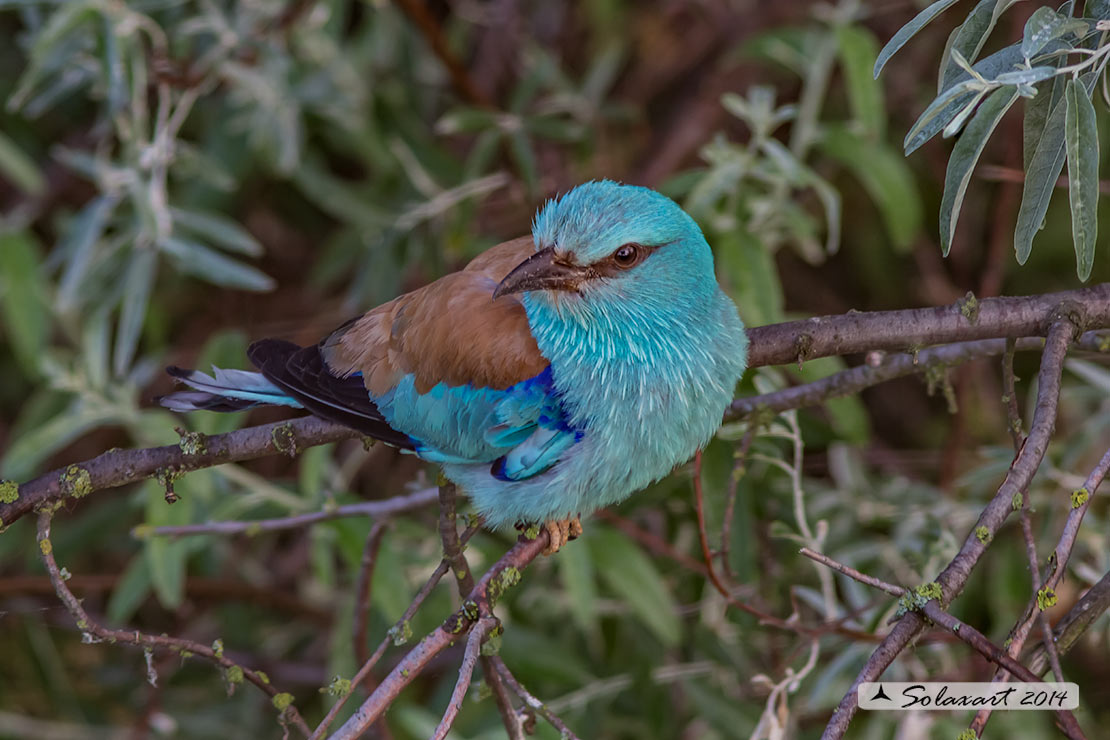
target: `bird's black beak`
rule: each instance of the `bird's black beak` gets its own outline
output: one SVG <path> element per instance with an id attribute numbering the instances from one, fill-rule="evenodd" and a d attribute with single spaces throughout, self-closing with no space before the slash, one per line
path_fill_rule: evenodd
<path id="1" fill-rule="evenodd" d="M 588 276 L 587 268 L 557 260 L 553 247 L 548 247 L 537 252 L 513 269 L 499 284 L 493 295 L 494 299 L 504 295 L 540 290 L 551 290 L 574 291 Z"/>

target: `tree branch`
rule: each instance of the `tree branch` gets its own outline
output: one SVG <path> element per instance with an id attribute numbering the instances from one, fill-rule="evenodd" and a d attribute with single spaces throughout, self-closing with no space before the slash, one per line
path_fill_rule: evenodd
<path id="1" fill-rule="evenodd" d="M 1017 339 L 992 339 L 961 342 L 923 349 L 915 353 L 902 353 L 885 356 L 878 365 L 864 364 L 838 372 L 816 381 L 760 395 L 736 398 L 725 413 L 725 421 L 732 421 L 759 413 L 778 413 L 786 410 L 817 405 L 832 398 L 852 395 L 873 386 L 902 377 L 924 372 L 937 367 L 951 367 L 987 357 L 1005 354 L 1009 342 L 1013 342 L 1017 350 L 1038 351 L 1044 348 L 1044 339 L 1037 337 L 1025 337 Z M 1101 343 L 1108 339 L 1095 330 L 1084 334 L 1076 344 L 1079 348 L 1101 352 Z"/>
<path id="2" fill-rule="evenodd" d="M 987 299 L 972 303 L 966 299 L 948 307 L 860 313 L 821 317 L 749 329 L 749 367 L 787 363 L 824 356 L 876 350 L 898 351 L 920 349 L 930 344 L 1004 337 L 1042 336 L 1053 315 L 1066 312 L 1077 317 L 1077 326 L 1093 329 L 1110 327 L 1110 282 L 1078 290 L 1035 296 Z M 357 430 L 309 416 L 206 437 L 193 435 L 181 444 L 147 449 L 109 451 L 90 460 L 47 473 L 17 487 L 12 501 L 7 493 L 0 503 L 0 528 L 8 526 L 38 507 L 170 473 L 175 475 L 228 462 L 238 462 L 277 453 L 297 452 L 311 446 L 359 437 Z M 1091 336 L 1092 345 L 1098 345 L 1099 338 Z"/>
<path id="3" fill-rule="evenodd" d="M 358 516 L 386 518 L 429 506 L 437 500 L 437 490 L 429 487 L 412 493 L 379 500 L 362 502 L 293 516 L 259 520 L 211 522 L 187 525 L 170 525 L 136 530 L 136 536 L 186 536 L 208 534 L 232 535 L 237 534 L 255 535 L 260 533 L 298 528 L 328 520 Z"/>
<path id="4" fill-rule="evenodd" d="M 950 614 L 935 600 L 929 600 L 921 609 L 922 613 L 933 622 L 946 628 L 990 661 L 1004 668 L 1018 678 L 1026 682 L 1039 682 L 1040 678 L 1023 665 L 1019 663 L 972 626 L 958 620 Z M 1056 710 L 1057 724 L 1067 737 L 1073 740 L 1085 740 L 1085 736 L 1071 710 Z"/>
<path id="5" fill-rule="evenodd" d="M 224 676 L 230 688 L 245 679 L 256 686 L 271 698 L 272 704 L 279 711 L 280 722 L 291 721 L 306 737 L 312 732 L 293 704 L 293 695 L 280 692 L 266 679 L 252 669 L 238 665 L 224 655 L 222 646 L 218 643 L 211 647 L 186 639 L 145 634 L 138 631 L 109 629 L 92 619 L 66 584 L 66 577 L 56 563 L 50 538 L 52 511 L 43 511 L 39 513 L 37 538 L 43 561 L 58 596 L 73 617 L 78 628 L 92 641 L 104 641 L 138 646 L 147 651 L 170 650 L 184 657 L 188 654 L 199 656 L 224 668 Z M 148 678 L 153 682 L 156 677 L 151 666 L 148 670 Z"/>
<path id="6" fill-rule="evenodd" d="M 438 491 L 440 505 L 439 526 L 444 561 L 449 563 L 455 578 L 460 597 L 464 599 L 474 587 L 473 576 L 459 540 L 456 521 L 457 517 L 457 489 L 453 483 L 442 481 Z M 491 662 L 491 656 L 481 656 L 483 674 L 493 695 L 507 732 L 511 740 L 523 740 L 510 696 Z"/>
<path id="7" fill-rule="evenodd" d="M 112 450 L 86 461 L 49 472 L 19 486 L 14 501 L 5 498 L 0 505 L 0 527 L 7 526 L 37 508 L 69 499 L 80 499 L 94 492 L 154 478 L 160 473 L 179 474 L 225 463 L 242 461 L 279 453 L 287 454 L 318 445 L 359 437 L 358 431 L 312 416 L 305 416 L 286 421 L 250 427 L 219 435 L 190 435 L 181 444 L 130 450 Z"/>
<path id="8" fill-rule="evenodd" d="M 539 535 L 531 540 L 522 535 L 514 546 L 487 571 L 469 594 L 462 607 L 448 618 L 441 626 L 429 634 L 401 660 L 360 707 L 333 736 L 333 740 L 353 740 L 358 737 L 377 720 L 400 693 L 428 664 L 433 658 L 471 629 L 481 616 L 491 614 L 494 606 L 507 589 L 518 582 L 521 572 L 547 547 L 549 540 L 547 530 L 541 528 Z"/>
<path id="9" fill-rule="evenodd" d="M 387 633 L 372 655 L 367 659 L 351 681 L 352 692 L 364 682 L 377 662 L 384 654 L 391 642 L 395 645 L 400 645 L 410 640 L 411 630 L 409 623 L 425 600 L 449 569 L 448 561 L 443 559 L 414 597 L 407 609 Z M 347 693 L 340 697 L 311 735 L 310 740 L 318 740 L 323 737 L 351 694 Z M 472 527 L 464 531 L 460 538 L 461 543 L 465 544 L 478 530 Z"/>
<path id="10" fill-rule="evenodd" d="M 1030 433 L 1016 456 L 1001 486 L 983 511 L 955 557 L 936 579 L 942 593 L 942 607 L 948 604 L 963 588 L 972 570 L 1001 525 L 1013 509 L 1014 497 L 1029 485 L 1045 454 L 1055 422 L 1063 362 L 1068 348 L 1083 321 L 1081 316 L 1077 321 L 1061 317 L 1051 323 L 1038 377 L 1038 395 Z M 895 658 L 925 627 L 925 621 L 915 612 L 907 612 L 890 631 L 862 669 L 834 712 L 822 736 L 822 740 L 838 740 L 843 737 L 858 707 L 856 698 L 859 684 L 876 680 Z"/>
<path id="11" fill-rule="evenodd" d="M 1081 289 L 1035 296 L 976 299 L 972 297 L 944 307 L 872 312 L 859 312 L 794 321 L 749 329 L 749 367 L 792 363 L 827 356 L 861 353 L 874 350 L 911 351 L 931 345 L 1000 337 L 1044 336 L 1056 315 L 1076 313 L 1075 325 L 1083 330 L 1110 327 L 1110 282 Z"/>
<path id="12" fill-rule="evenodd" d="M 362 665 L 370 660 L 366 643 L 374 572 L 383 538 L 388 525 L 387 521 L 378 521 L 371 528 L 364 545 L 356 589 L 354 612 L 352 623 L 352 644 L 357 661 Z"/>
<path id="13" fill-rule="evenodd" d="M 973 627 L 953 617 L 934 599 L 930 599 L 918 608 L 931 621 L 947 629 L 986 658 L 1026 682 L 1040 682 L 1039 677 L 1022 665 Z M 801 548 L 801 554 L 857 581 L 895 596 L 901 597 L 906 593 L 905 589 L 865 574 L 809 548 Z M 1067 710 L 1059 710 L 1057 714 L 1059 725 L 1068 737 L 1074 740 L 1082 740 L 1084 736 L 1073 714 Z"/>
<path id="14" fill-rule="evenodd" d="M 447 708 L 440 722 L 432 736 L 432 740 L 444 740 L 451 728 L 460 710 L 480 655 L 481 645 L 484 640 L 497 625 L 497 620 L 489 616 L 481 618 L 470 632 L 460 667 L 458 679 Z"/>
<path id="15" fill-rule="evenodd" d="M 499 657 L 494 657 L 493 661 L 503 680 L 508 687 L 513 690 L 530 709 L 538 713 L 555 728 L 559 731 L 561 740 L 580 740 L 569 728 L 566 724 L 543 703 L 528 691 L 515 677 Z"/>

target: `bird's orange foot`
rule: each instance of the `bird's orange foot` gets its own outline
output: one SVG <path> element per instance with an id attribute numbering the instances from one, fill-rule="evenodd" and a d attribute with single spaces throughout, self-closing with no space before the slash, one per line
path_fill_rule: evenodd
<path id="1" fill-rule="evenodd" d="M 571 519 L 548 521 L 543 525 L 549 535 L 549 543 L 542 554 L 548 556 L 558 552 L 567 542 L 575 539 L 581 535 L 583 530 L 579 515 Z"/>

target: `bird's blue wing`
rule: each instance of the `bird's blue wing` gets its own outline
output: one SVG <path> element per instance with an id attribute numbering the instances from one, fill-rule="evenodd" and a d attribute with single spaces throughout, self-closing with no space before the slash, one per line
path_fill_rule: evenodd
<path id="1" fill-rule="evenodd" d="M 422 393 L 418 392 L 411 377 L 406 377 L 386 393 L 372 399 L 393 428 L 404 430 L 415 444 L 415 450 L 423 459 L 442 464 L 490 464 L 492 475 L 503 480 L 521 480 L 538 474 L 554 465 L 568 448 L 581 438 L 581 432 L 570 425 L 552 381 L 549 366 L 539 374 L 501 390 L 439 384 Z"/>

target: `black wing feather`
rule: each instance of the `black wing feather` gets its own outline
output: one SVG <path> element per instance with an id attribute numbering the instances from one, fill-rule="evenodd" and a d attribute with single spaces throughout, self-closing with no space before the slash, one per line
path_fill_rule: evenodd
<path id="1" fill-rule="evenodd" d="M 314 415 L 354 428 L 369 436 L 400 448 L 413 450 L 415 446 L 409 436 L 390 427 L 375 404 L 370 400 L 368 392 L 360 376 L 338 377 L 331 372 L 323 360 L 319 345 L 303 347 L 288 341 L 276 339 L 263 339 L 251 344 L 247 351 L 249 359 L 269 381 L 297 400 Z"/>

